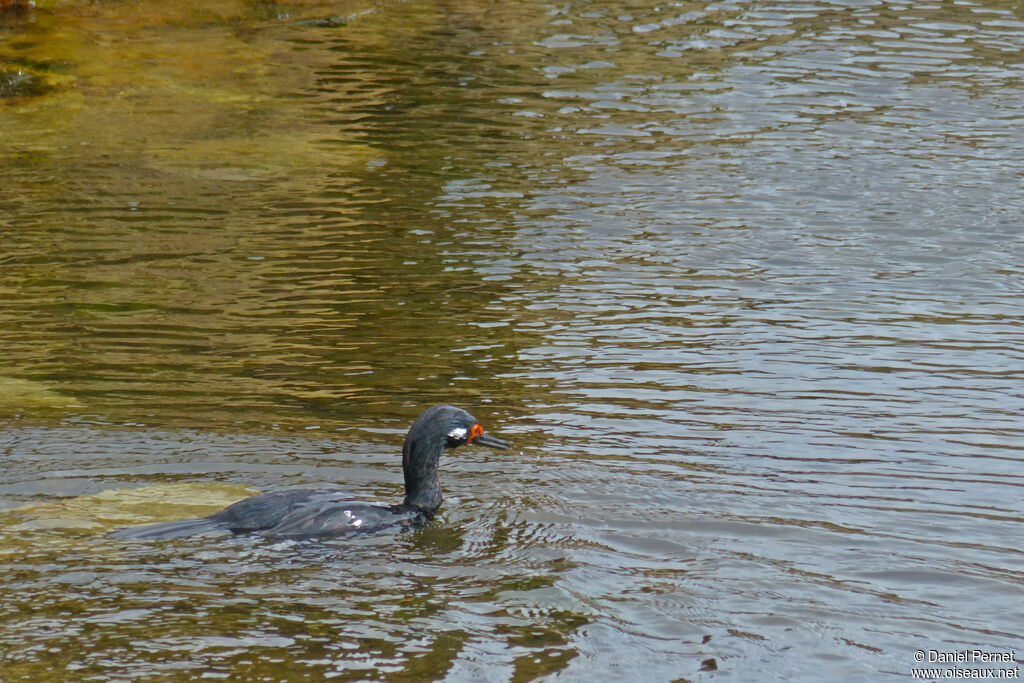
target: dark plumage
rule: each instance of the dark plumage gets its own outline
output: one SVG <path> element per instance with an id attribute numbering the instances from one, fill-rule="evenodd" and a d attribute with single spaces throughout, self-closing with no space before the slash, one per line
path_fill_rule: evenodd
<path id="1" fill-rule="evenodd" d="M 195 534 L 216 531 L 239 533 L 256 532 L 269 537 L 303 537 L 336 535 L 359 531 L 370 531 L 392 526 L 420 524 L 432 517 L 442 504 L 442 493 L 438 474 L 439 458 L 445 449 L 470 444 L 502 449 L 508 448 L 508 441 L 486 434 L 473 416 L 464 410 L 443 403 L 427 409 L 413 424 L 406 436 L 403 447 L 403 468 L 405 484 L 405 498 L 401 504 L 392 505 L 364 503 L 348 500 L 344 492 L 333 489 L 289 489 L 264 493 L 237 502 L 207 517 L 161 523 L 118 530 L 110 535 L 115 538 L 141 540 L 175 538 Z"/>

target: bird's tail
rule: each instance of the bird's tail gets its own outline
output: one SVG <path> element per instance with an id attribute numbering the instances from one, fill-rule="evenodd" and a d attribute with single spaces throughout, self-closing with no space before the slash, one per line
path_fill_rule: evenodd
<path id="1" fill-rule="evenodd" d="M 207 517 L 202 518 L 179 520 L 125 528 L 117 530 L 108 535 L 112 538 L 126 540 L 160 540 L 177 538 L 216 531 L 226 533 L 227 529 L 221 524 Z"/>

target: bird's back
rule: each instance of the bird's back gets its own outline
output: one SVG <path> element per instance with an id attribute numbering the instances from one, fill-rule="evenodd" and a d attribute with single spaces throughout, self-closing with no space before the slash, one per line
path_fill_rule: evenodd
<path id="1" fill-rule="evenodd" d="M 240 533 L 259 532 L 266 537 L 291 538 L 340 535 L 348 533 L 372 531 L 396 525 L 416 525 L 425 520 L 425 515 L 414 508 L 374 504 L 351 500 L 346 492 L 333 489 L 285 489 L 256 495 L 237 502 L 213 514 L 203 518 L 173 521 L 123 529 L 111 534 L 114 538 L 138 540 L 168 539 L 203 533 L 220 532 Z"/>

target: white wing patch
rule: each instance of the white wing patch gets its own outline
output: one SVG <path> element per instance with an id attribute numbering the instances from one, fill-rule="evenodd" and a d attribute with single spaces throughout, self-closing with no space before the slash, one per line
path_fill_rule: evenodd
<path id="1" fill-rule="evenodd" d="M 447 435 L 449 439 L 450 438 L 456 440 L 463 440 L 467 436 L 468 430 L 460 427 L 452 429 Z"/>
<path id="2" fill-rule="evenodd" d="M 350 521 L 352 526 L 357 527 L 361 526 L 363 524 L 363 520 L 354 516 L 350 510 L 344 510 L 344 516 Z"/>

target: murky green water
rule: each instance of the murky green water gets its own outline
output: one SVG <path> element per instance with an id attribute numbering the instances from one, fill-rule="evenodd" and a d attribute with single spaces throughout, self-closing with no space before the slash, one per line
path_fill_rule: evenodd
<path id="1" fill-rule="evenodd" d="M 11 681 L 232 679 L 450 681 L 910 680 L 916 650 L 1024 650 L 1021 451 L 1024 446 L 1024 187 L 1024 10 L 1012 2 L 359 3 L 148 2 L 40 2 L 38 8 L 0 10 L 0 570 L 0 680 Z M 104 537 L 109 528 L 205 513 L 256 490 L 329 482 L 371 499 L 399 500 L 401 435 L 422 408 L 442 400 L 464 406 L 516 447 L 508 454 L 465 449 L 444 462 L 445 507 L 431 527 L 405 534 L 280 544 L 247 537 L 124 544 Z"/>

